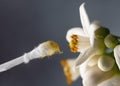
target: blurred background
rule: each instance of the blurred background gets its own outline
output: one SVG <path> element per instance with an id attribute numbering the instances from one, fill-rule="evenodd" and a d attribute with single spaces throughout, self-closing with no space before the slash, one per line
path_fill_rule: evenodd
<path id="1" fill-rule="evenodd" d="M 91 21 L 96 20 L 100 21 L 102 25 L 103 25 L 109 28 L 113 34 L 119 35 L 120 33 L 120 9 L 119 11 L 120 5 L 120 1 L 118 0 L 0 0 L 0 64 L 13 59 L 22 55 L 26 52 L 28 52 L 41 43 L 48 40 L 53 40 L 59 43 L 61 49 L 64 53 L 60 55 L 56 55 L 52 56 L 49 58 L 41 59 L 37 59 L 32 61 L 28 64 L 22 64 L 7 71 L 2 73 L 0 73 L 0 86 L 82 86 L 82 82 L 80 77 L 77 81 L 76 80 L 73 84 L 69 85 L 66 83 L 66 79 L 63 73 L 63 70 L 60 64 L 60 61 L 64 59 L 72 58 L 76 58 L 77 57 L 79 53 L 71 53 L 67 42 L 65 37 L 68 30 L 73 27 L 81 27 L 81 24 L 79 16 L 79 6 L 84 2 L 86 2 L 86 9 Z"/>

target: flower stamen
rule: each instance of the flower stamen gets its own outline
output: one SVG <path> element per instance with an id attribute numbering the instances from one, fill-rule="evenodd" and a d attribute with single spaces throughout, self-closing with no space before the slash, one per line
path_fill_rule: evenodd
<path id="1" fill-rule="evenodd" d="M 72 52 L 76 53 L 77 51 L 78 53 L 78 36 L 76 35 L 72 35 L 71 38 L 71 40 L 69 44 L 71 51 Z"/>
<path id="2" fill-rule="evenodd" d="M 67 60 L 63 60 L 61 61 L 61 65 L 62 65 L 64 69 L 64 73 L 67 79 L 67 83 L 70 84 L 73 82 L 72 77 L 70 70 L 70 68 L 67 62 Z"/>

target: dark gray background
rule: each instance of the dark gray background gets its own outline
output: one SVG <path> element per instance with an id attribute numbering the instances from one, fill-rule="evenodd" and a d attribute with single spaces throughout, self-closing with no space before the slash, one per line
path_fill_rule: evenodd
<path id="1" fill-rule="evenodd" d="M 77 54 L 70 53 L 70 51 L 67 43 L 65 37 L 67 30 L 73 27 L 80 26 L 81 26 L 81 24 L 79 18 L 79 6 L 84 2 L 86 2 L 86 8 L 91 21 L 95 20 L 99 20 L 102 24 L 103 25 L 111 29 L 111 32 L 119 36 L 120 32 L 120 1 L 118 0 L 65 0 L 0 0 L 0 64 L 15 58 L 22 55 L 26 52 L 30 51 L 31 50 L 40 43 L 49 40 L 53 40 L 59 43 L 62 51 L 65 52 L 61 55 L 55 55 L 50 58 L 48 58 L 40 60 L 39 59 L 31 61 L 30 63 L 25 65 L 25 64 L 20 65 L 6 72 L 0 73 L 0 86 L 68 86 L 66 82 L 60 62 L 63 59 L 71 58 L 75 58 L 79 55 Z M 71 85 L 69 86 L 82 86 L 80 77 L 78 80 Z"/>

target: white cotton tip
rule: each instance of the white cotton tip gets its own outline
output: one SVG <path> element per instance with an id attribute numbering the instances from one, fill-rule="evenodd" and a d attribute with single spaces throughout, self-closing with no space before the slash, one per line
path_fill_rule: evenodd
<path id="1" fill-rule="evenodd" d="M 60 50 L 59 46 L 56 42 L 52 41 L 48 41 L 41 43 L 36 49 L 36 51 L 40 52 L 39 53 L 39 57 L 42 58 L 46 57 L 47 56 L 51 56 L 57 53 L 61 54 L 62 52 Z"/>
<path id="2" fill-rule="evenodd" d="M 113 67 L 115 63 L 114 59 L 112 57 L 108 56 L 103 56 L 99 58 L 98 61 L 98 67 L 103 71 L 110 71 Z"/>

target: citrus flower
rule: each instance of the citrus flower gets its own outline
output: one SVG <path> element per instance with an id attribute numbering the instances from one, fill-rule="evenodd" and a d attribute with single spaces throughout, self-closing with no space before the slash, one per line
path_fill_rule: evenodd
<path id="1" fill-rule="evenodd" d="M 98 53 L 94 52 L 94 48 L 97 50 L 99 50 L 101 47 L 98 48 L 94 46 L 93 48 L 92 46 L 93 51 L 91 50 L 90 52 L 89 50 L 84 54 L 80 57 L 82 58 L 87 57 L 89 58 L 82 64 L 80 65 L 79 63 L 80 74 L 83 80 L 83 86 L 119 86 L 120 83 L 118 82 L 120 79 L 120 41 L 119 39 L 120 37 L 115 36 L 111 34 L 107 34 L 106 36 L 102 37 L 104 35 L 101 35 L 107 31 L 101 29 L 97 29 L 95 32 L 95 38 L 96 36 L 95 40 L 99 40 L 98 41 L 102 39 L 100 38 L 104 38 L 104 40 L 99 44 L 103 43 L 104 44 L 105 42 L 105 49 L 102 51 L 101 49 Z M 98 44 L 100 43 L 93 43 L 97 45 L 96 46 L 100 46 Z M 98 31 L 100 30 L 103 31 L 102 34 Z M 81 59 L 77 60 L 78 64 Z M 100 54 L 101 50 L 103 53 Z M 97 41 L 93 41 L 95 42 Z M 99 34 L 96 34 L 97 33 Z"/>
<path id="2" fill-rule="evenodd" d="M 107 52 L 108 48 L 110 50 L 106 45 L 106 43 L 105 41 L 107 37 L 110 33 L 109 29 L 106 28 L 102 26 L 95 22 L 91 23 L 90 22 L 84 6 L 85 4 L 83 3 L 80 7 L 80 13 L 81 21 L 83 28 L 74 28 L 70 29 L 67 33 L 66 38 L 68 42 L 72 52 L 80 52 L 80 54 L 76 60 L 75 61 L 75 66 L 73 66 L 77 69 L 78 67 L 81 76 L 83 80 L 83 86 L 118 86 L 118 84 L 114 84 L 116 80 L 117 81 L 120 80 L 120 71 L 119 71 L 117 66 L 116 65 L 116 59 L 114 59 L 114 56 L 118 58 L 120 58 L 120 53 L 119 55 L 120 48 L 116 47 L 114 50 L 115 51 L 114 54 L 116 55 L 112 55 L 112 53 Z M 111 45 L 111 43 L 113 47 L 115 45 L 110 42 L 107 42 Z M 120 64 L 120 60 L 118 60 L 117 64 Z M 113 85 L 110 85 L 111 84 Z"/>
<path id="3" fill-rule="evenodd" d="M 80 52 L 80 54 L 77 59 L 76 62 L 76 67 L 77 67 L 89 58 L 90 59 L 95 55 L 102 55 L 100 54 L 104 53 L 105 48 L 104 39 L 107 34 L 109 34 L 109 30 L 106 28 L 102 26 L 96 22 L 90 23 L 87 13 L 84 6 L 85 4 L 84 2 L 80 7 L 80 15 L 81 21 L 83 28 L 84 29 L 78 28 L 74 28 L 70 29 L 67 33 L 66 38 L 69 43 L 71 50 L 71 51 L 76 52 Z"/>
<path id="4" fill-rule="evenodd" d="M 83 86 L 119 86 L 119 83 L 116 82 L 120 80 L 120 49 L 120 37 L 115 36 L 111 35 L 108 29 L 100 26 L 100 27 L 95 30 L 93 34 L 94 34 L 94 40 L 93 45 L 88 48 L 83 52 L 79 55 L 75 63 L 77 68 L 79 68 L 81 77 L 82 77 L 83 81 Z M 110 50 L 113 49 L 112 52 L 107 52 L 107 50 Z M 113 56 L 113 52 L 114 50 L 114 54 Z"/>
<path id="5" fill-rule="evenodd" d="M 80 7 L 80 12 L 81 24 L 82 22 L 83 29 L 79 27 L 71 28 L 73 29 L 68 30 L 66 37 L 67 41 L 69 42 L 69 46 L 70 46 L 72 52 L 84 52 L 84 50 L 85 50 L 89 47 L 93 45 L 94 41 L 94 32 L 98 27 L 99 29 L 99 24 L 98 26 L 97 22 L 95 22 L 91 24 L 90 23 L 88 16 L 84 7 L 85 3 L 83 3 Z"/>

